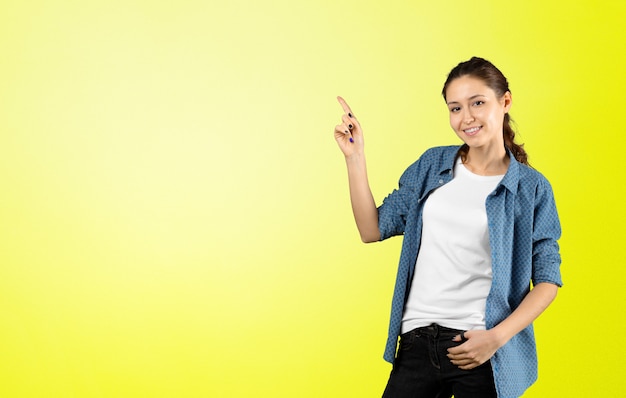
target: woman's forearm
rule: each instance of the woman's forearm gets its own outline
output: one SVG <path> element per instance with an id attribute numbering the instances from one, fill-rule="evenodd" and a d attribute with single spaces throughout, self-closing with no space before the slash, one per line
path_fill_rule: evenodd
<path id="1" fill-rule="evenodd" d="M 368 181 L 365 157 L 363 153 L 356 153 L 351 156 L 346 157 L 346 162 L 348 173 L 350 195 L 352 208 L 356 224 L 363 242 L 374 242 L 380 240 L 380 234 L 378 224 L 378 212 Z"/>
<path id="2" fill-rule="evenodd" d="M 529 292 L 517 309 L 497 326 L 489 330 L 471 330 L 464 333 L 467 341 L 459 346 L 453 347 L 448 350 L 448 356 L 453 364 L 462 369 L 472 369 L 482 364 L 491 358 L 497 350 L 505 344 L 514 336 L 533 322 L 549 305 L 554 299 L 558 289 L 556 285 L 548 283 L 539 283 Z M 462 335 L 457 335 L 453 341 L 462 342 Z"/>
<path id="3" fill-rule="evenodd" d="M 539 283 L 528 293 L 516 310 L 509 316 L 491 330 L 496 334 L 501 346 L 508 342 L 512 337 L 531 324 L 553 301 L 557 294 L 558 286 L 550 283 Z"/>

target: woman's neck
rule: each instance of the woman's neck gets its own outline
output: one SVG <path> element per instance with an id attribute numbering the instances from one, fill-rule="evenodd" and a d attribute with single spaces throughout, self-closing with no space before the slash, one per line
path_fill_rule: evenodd
<path id="1" fill-rule="evenodd" d="M 475 174 L 487 176 L 494 175 L 501 175 L 505 174 L 511 161 L 506 150 L 503 146 L 496 149 L 478 148 L 469 148 L 468 152 L 463 160 L 465 167 Z"/>

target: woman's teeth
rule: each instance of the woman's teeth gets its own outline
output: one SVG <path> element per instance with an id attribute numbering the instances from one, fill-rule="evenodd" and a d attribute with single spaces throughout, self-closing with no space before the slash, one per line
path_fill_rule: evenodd
<path id="1" fill-rule="evenodd" d="M 468 135 L 473 135 L 477 133 L 481 128 L 480 126 L 478 127 L 473 127 L 468 129 L 462 130 Z"/>

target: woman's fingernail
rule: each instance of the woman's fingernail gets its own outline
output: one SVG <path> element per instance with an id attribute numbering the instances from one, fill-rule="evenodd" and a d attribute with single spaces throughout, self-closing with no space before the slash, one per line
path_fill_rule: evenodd
<path id="1" fill-rule="evenodd" d="M 344 131 L 345 134 L 349 134 L 349 131 L 347 130 Z"/>
<path id="2" fill-rule="evenodd" d="M 351 129 L 353 128 L 353 125 L 351 124 L 350 123 L 348 127 Z"/>
<path id="3" fill-rule="evenodd" d="M 352 137 L 351 136 L 349 140 L 352 144 L 354 141 Z"/>
<path id="4" fill-rule="evenodd" d="M 348 113 L 348 116 L 351 118 L 354 116 L 350 113 Z"/>

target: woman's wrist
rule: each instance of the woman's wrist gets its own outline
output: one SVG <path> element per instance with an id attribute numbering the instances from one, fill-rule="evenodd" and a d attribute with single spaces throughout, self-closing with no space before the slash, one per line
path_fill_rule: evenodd
<path id="1" fill-rule="evenodd" d="M 505 345 L 513 336 L 505 330 L 502 326 L 503 325 L 499 325 L 490 330 L 492 334 L 494 339 L 497 343 L 499 348 Z"/>

